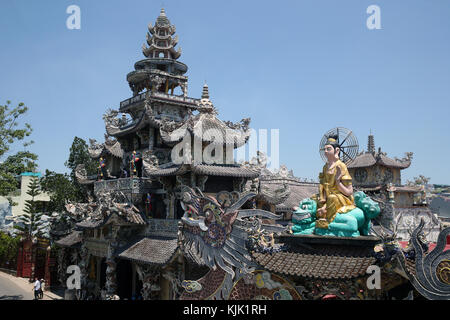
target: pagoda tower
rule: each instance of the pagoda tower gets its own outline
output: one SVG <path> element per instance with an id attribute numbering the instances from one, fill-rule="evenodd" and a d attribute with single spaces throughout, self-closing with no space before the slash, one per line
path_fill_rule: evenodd
<path id="1" fill-rule="evenodd" d="M 118 110 L 107 110 L 103 117 L 106 128 L 105 143 L 97 144 L 96 140 L 91 141 L 90 154 L 95 159 L 101 159 L 105 168 L 104 177 L 111 179 L 126 176 L 142 176 L 141 166 L 138 162 L 131 172 L 129 168 L 133 157 L 141 160 L 144 153 L 149 151 L 158 158 L 159 164 L 170 162 L 170 147 L 161 140 L 159 129 L 163 121 L 182 122 L 189 118 L 194 110 L 198 110 L 200 99 L 191 98 L 187 96 L 187 89 L 188 77 L 184 75 L 188 69 L 187 65 L 176 60 L 181 56 L 181 49 L 175 50 L 178 40 L 178 36 L 174 36 L 176 28 L 170 23 L 163 8 L 154 25 L 150 23 L 148 27 L 147 40 L 143 47 L 144 59 L 135 63 L 134 70 L 127 75 L 127 81 L 133 93 L 132 97 L 121 102 Z M 173 92 L 177 87 L 181 87 L 181 94 L 177 95 Z"/>
<path id="2" fill-rule="evenodd" d="M 185 98 L 187 95 L 187 77 L 183 75 L 189 70 L 186 65 L 176 60 L 181 56 L 181 48 L 175 50 L 178 40 L 178 35 L 173 37 L 176 30 L 175 26 L 171 24 L 165 13 L 163 8 L 153 27 L 151 23 L 148 25 L 147 42 L 148 48 L 145 43 L 142 48 L 144 56 L 148 59 L 138 61 L 135 65 L 135 71 L 131 72 L 127 75 L 127 80 L 135 96 L 145 89 L 155 92 L 169 93 L 173 94 L 175 88 L 180 87 Z"/>

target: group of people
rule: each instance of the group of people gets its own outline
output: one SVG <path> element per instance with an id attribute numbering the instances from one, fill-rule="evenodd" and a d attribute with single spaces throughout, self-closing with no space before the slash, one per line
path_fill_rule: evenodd
<path id="1" fill-rule="evenodd" d="M 43 294 L 44 286 L 45 283 L 44 279 L 40 279 L 35 278 L 34 287 L 33 286 L 35 300 L 41 299 L 43 298 Z"/>

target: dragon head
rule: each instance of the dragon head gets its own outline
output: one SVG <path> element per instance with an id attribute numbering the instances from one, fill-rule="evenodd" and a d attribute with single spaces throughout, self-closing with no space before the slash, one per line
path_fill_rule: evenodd
<path id="1" fill-rule="evenodd" d="M 313 200 L 308 198 L 301 201 L 298 207 L 294 208 L 295 209 L 292 215 L 292 222 L 296 224 L 309 224 L 315 221 L 316 219 L 316 215 L 317 205 L 316 201 Z"/>

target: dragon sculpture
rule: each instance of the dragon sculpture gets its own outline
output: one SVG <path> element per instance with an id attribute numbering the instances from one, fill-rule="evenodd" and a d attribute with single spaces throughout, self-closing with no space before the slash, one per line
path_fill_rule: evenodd
<path id="1" fill-rule="evenodd" d="M 282 217 L 270 212 L 258 209 L 240 209 L 245 203 L 255 197 L 256 193 L 248 193 L 236 199 L 231 193 L 227 201 L 218 201 L 215 197 L 204 195 L 198 188 L 194 189 L 185 186 L 182 190 L 181 205 L 185 213 L 181 220 L 181 229 L 179 234 L 184 254 L 198 264 L 207 266 L 211 269 L 205 276 L 198 280 L 186 280 L 182 283 L 185 290 L 181 295 L 179 299 L 248 299 L 256 297 L 237 293 L 237 283 L 241 280 L 242 286 L 265 287 L 275 291 L 272 296 L 282 298 L 291 297 L 296 294 L 295 290 L 284 281 L 269 273 L 256 270 L 257 265 L 252 259 L 250 251 L 254 249 L 251 244 L 262 246 L 276 246 L 273 241 L 266 241 L 267 237 L 274 233 L 283 232 L 285 227 L 274 224 L 266 224 L 263 219 L 276 220 Z"/>
<path id="2" fill-rule="evenodd" d="M 425 223 L 422 218 L 420 223 L 412 234 L 411 241 L 415 254 L 415 274 L 408 273 L 409 279 L 416 290 L 423 296 L 428 299 L 437 300 L 450 300 L 450 250 L 443 251 L 446 245 L 446 240 L 450 233 L 450 228 L 446 228 L 440 232 L 435 248 L 427 254 L 420 236 L 424 227 Z M 399 261 L 406 271 L 405 259 L 399 258 Z"/>

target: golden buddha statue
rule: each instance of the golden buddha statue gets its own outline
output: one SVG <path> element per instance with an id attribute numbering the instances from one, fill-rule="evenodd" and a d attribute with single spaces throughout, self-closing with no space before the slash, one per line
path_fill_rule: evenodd
<path id="1" fill-rule="evenodd" d="M 353 195 L 352 179 L 348 171 L 347 167 L 339 158 L 340 147 L 337 135 L 328 136 L 324 151 L 327 161 L 323 167 L 323 171 L 319 175 L 320 186 L 319 187 L 319 194 L 314 197 L 318 205 L 316 227 L 317 228 L 327 229 L 329 224 L 333 221 L 338 213 L 346 213 L 356 208 Z"/>

